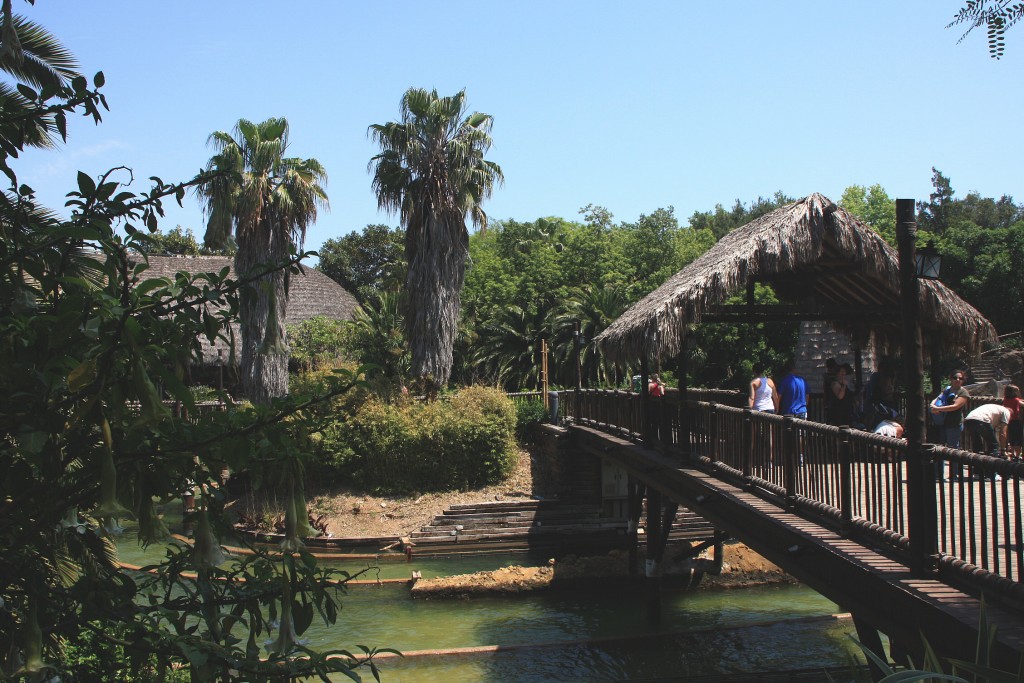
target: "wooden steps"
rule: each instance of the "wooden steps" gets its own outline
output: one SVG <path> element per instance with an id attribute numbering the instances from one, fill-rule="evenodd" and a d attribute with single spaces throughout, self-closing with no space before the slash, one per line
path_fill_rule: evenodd
<path id="1" fill-rule="evenodd" d="M 552 547 L 577 550 L 621 547 L 626 541 L 626 520 L 601 517 L 601 505 L 551 500 L 517 500 L 454 505 L 435 517 L 430 524 L 410 534 L 414 554 L 437 554 L 482 549 L 526 550 L 531 548 Z M 693 540 L 710 538 L 714 532 L 712 526 L 689 510 L 679 509 L 669 540 Z"/>

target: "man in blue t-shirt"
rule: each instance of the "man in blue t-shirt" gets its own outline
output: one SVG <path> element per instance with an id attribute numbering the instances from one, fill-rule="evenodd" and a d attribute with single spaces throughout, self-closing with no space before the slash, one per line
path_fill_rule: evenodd
<path id="1" fill-rule="evenodd" d="M 795 370 L 795 364 L 792 360 L 787 362 L 784 368 L 785 375 L 778 384 L 778 388 L 780 396 L 780 411 L 782 415 L 795 417 L 801 419 L 806 419 L 807 415 L 806 394 L 806 383 L 803 377 L 797 374 Z"/>

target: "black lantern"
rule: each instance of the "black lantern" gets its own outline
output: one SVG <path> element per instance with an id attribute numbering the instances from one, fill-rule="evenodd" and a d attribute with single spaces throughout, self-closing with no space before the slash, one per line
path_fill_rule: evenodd
<path id="1" fill-rule="evenodd" d="M 933 240 L 929 240 L 928 245 L 916 251 L 916 273 L 919 278 L 937 280 L 940 275 L 942 256 L 935 247 Z"/>

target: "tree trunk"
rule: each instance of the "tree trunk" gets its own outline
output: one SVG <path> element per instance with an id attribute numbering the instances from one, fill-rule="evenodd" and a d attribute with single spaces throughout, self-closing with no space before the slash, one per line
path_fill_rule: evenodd
<path id="1" fill-rule="evenodd" d="M 411 353 L 411 375 L 422 380 L 429 386 L 443 387 L 449 379 L 453 361 L 452 353 L 458 325 L 468 248 L 468 236 L 462 216 L 433 211 L 427 214 L 425 224 L 415 233 L 418 239 L 407 241 L 406 252 L 409 265 L 406 287 L 408 298 L 405 318 Z"/>
<path id="2" fill-rule="evenodd" d="M 249 400 L 257 404 L 267 404 L 273 398 L 288 394 L 288 353 L 268 354 L 260 350 L 266 339 L 271 297 L 276 301 L 276 322 L 282 343 L 287 341 L 285 326 L 288 299 L 287 294 L 289 273 L 285 270 L 276 270 L 243 288 L 240 295 L 241 356 L 240 367 L 242 386 Z M 262 227 L 238 236 L 238 250 L 235 257 L 235 272 L 240 279 L 265 269 L 268 264 L 280 264 L 289 258 L 290 238 L 275 226 Z"/>

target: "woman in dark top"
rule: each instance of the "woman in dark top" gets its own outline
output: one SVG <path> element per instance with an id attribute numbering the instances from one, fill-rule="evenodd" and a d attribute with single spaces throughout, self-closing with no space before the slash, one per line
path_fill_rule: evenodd
<path id="1" fill-rule="evenodd" d="M 847 385 L 851 380 L 853 369 L 849 364 L 843 364 L 838 370 L 829 387 L 829 391 L 826 395 L 829 402 L 829 424 L 836 425 L 849 425 L 853 422 L 854 412 L 854 387 Z"/>

